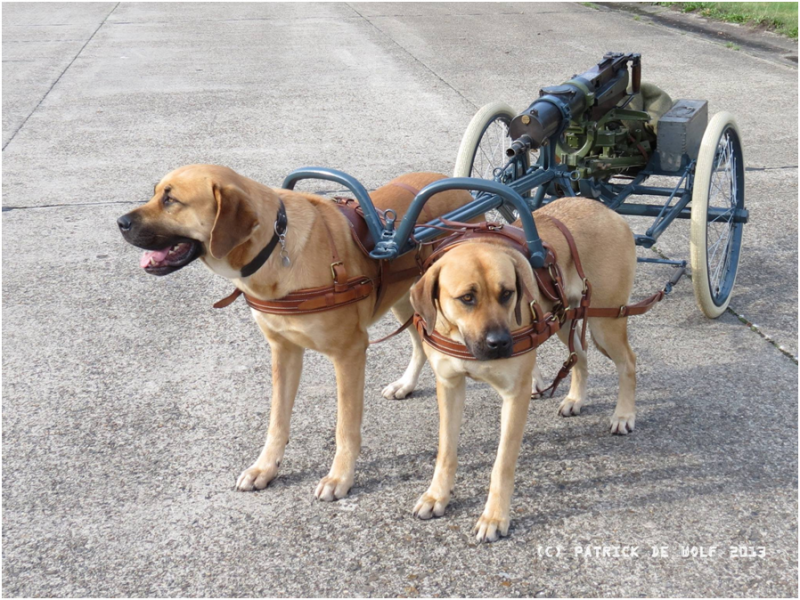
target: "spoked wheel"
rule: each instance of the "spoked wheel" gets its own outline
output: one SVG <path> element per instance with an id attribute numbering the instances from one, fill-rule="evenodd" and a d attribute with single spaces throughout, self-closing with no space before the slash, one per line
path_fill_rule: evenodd
<path id="1" fill-rule="evenodd" d="M 464 134 L 459 149 L 453 174 L 454 177 L 471 177 L 496 181 L 496 170 L 501 168 L 509 162 L 505 151 L 512 145 L 507 131 L 516 113 L 509 105 L 501 102 L 495 102 L 483 106 L 473 117 Z M 528 168 L 531 159 L 530 152 L 522 157 L 521 174 Z M 513 212 L 508 209 L 509 214 L 503 214 L 509 221 L 514 221 Z"/>
<path id="2" fill-rule="evenodd" d="M 721 315 L 728 307 L 737 272 L 744 224 L 734 222 L 734 210 L 744 208 L 744 163 L 740 132 L 732 114 L 722 111 L 714 116 L 706 129 L 700 147 L 695 171 L 691 205 L 691 255 L 692 279 L 696 300 L 703 313 L 711 319 Z"/>

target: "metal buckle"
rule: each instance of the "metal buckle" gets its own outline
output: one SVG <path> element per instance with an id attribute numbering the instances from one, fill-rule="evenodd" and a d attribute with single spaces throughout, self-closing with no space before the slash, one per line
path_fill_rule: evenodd
<path id="1" fill-rule="evenodd" d="M 585 278 L 583 280 L 583 287 L 582 294 L 585 295 L 588 291 L 588 280 L 589 279 Z"/>
<path id="2" fill-rule="evenodd" d="M 537 314 L 535 308 L 534 308 L 537 304 L 536 300 L 534 299 L 529 303 L 529 307 L 533 321 L 535 324 L 537 321 Z"/>
<path id="3" fill-rule="evenodd" d="M 562 305 L 553 311 L 554 316 L 556 317 L 559 322 L 563 324 L 566 318 L 566 308 Z"/>
<path id="4" fill-rule="evenodd" d="M 624 315 L 625 305 L 624 305 L 620 307 L 620 309 L 617 318 L 622 318 Z"/>
<path id="5" fill-rule="evenodd" d="M 549 266 L 548 264 L 548 273 L 553 281 L 560 281 L 557 277 L 557 271 L 555 271 L 555 266 L 554 264 L 550 264 Z"/>
<path id="6" fill-rule="evenodd" d="M 343 265 L 343 261 L 336 261 L 338 262 L 331 263 L 330 267 L 332 278 L 335 282 L 336 280 L 336 275 L 334 267 L 337 266 Z"/>

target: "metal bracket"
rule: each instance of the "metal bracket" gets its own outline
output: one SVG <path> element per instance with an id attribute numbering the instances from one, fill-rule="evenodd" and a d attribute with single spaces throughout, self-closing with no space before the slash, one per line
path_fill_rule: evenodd
<path id="1" fill-rule="evenodd" d="M 384 229 L 377 212 L 366 189 L 360 182 L 350 175 L 338 170 L 320 167 L 303 167 L 290 172 L 283 181 L 282 188 L 292 190 L 299 181 L 307 179 L 314 179 L 331 181 L 339 184 L 349 189 L 357 199 L 364 213 L 365 220 L 373 239 L 378 240 L 382 238 Z"/>

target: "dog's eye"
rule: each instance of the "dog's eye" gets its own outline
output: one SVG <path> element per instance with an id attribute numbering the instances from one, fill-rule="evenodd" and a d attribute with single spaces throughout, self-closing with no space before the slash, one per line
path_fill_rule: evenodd
<path id="1" fill-rule="evenodd" d="M 500 302 L 503 303 L 507 302 L 511 297 L 514 293 L 510 290 L 505 290 L 501 293 L 500 298 Z"/>
<path id="2" fill-rule="evenodd" d="M 474 294 L 470 293 L 467 293 L 458 298 L 461 302 L 467 305 L 473 305 L 475 302 L 475 298 Z"/>

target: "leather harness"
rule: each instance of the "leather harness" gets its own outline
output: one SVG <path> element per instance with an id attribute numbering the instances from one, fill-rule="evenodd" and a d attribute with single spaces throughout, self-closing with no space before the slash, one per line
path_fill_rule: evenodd
<path id="1" fill-rule="evenodd" d="M 265 300 L 255 298 L 239 289 L 214 304 L 214 308 L 229 307 L 241 294 L 252 309 L 268 314 L 295 315 L 311 314 L 336 309 L 363 300 L 376 291 L 374 312 L 377 311 L 387 286 L 398 281 L 421 274 L 420 265 L 399 271 L 391 271 L 389 260 L 379 260 L 379 272 L 376 278 L 361 276 L 349 278 L 346 268 L 338 255 L 333 236 L 327 223 L 321 218 L 327 237 L 332 259 L 330 267 L 333 285 L 297 290 L 279 299 Z M 367 257 L 376 244 L 369 231 L 360 206 L 355 199 L 336 197 L 335 201 L 338 208 L 348 221 L 352 237 L 359 248 Z M 243 277 L 251 275 L 267 261 L 278 240 L 274 235 L 265 248 L 248 264 L 241 271 Z M 288 221 L 281 201 L 276 219 L 276 237 L 279 231 L 285 233 Z M 406 184 L 396 182 L 388 184 L 403 189 L 416 196 L 419 191 Z M 384 211 L 378 211 L 380 219 L 385 222 Z M 377 341 L 383 341 L 399 332 Z M 252 269 L 255 262 L 258 266 Z"/>
<path id="2" fill-rule="evenodd" d="M 544 241 L 546 255 L 544 267 L 534 269 L 534 278 L 541 294 L 554 304 L 550 312 L 545 312 L 523 283 L 523 296 L 531 299 L 528 305 L 531 311 L 532 321 L 530 325 L 511 332 L 512 342 L 512 358 L 534 350 L 559 331 L 566 322 L 570 320 L 568 345 L 569 355 L 550 386 L 543 391 L 551 390 L 551 397 L 558 386 L 577 362 L 577 355 L 574 344 L 578 321 L 582 321 L 580 334 L 581 348 L 587 350 L 586 335 L 587 318 L 620 318 L 644 314 L 665 297 L 665 291 L 661 290 L 638 303 L 610 308 L 590 307 L 592 285 L 585 276 L 574 239 L 568 228 L 559 220 L 548 215 L 544 217 L 550 220 L 560 231 L 568 244 L 576 270 L 583 283 L 583 290 L 577 306 L 571 308 L 565 292 L 563 272 L 558 264 L 555 250 Z M 524 232 L 518 228 L 495 223 L 482 223 L 474 225 L 452 223 L 460 228 L 439 244 L 423 265 L 424 272 L 448 251 L 461 244 L 478 241 L 496 240 L 529 257 Z M 424 342 L 446 355 L 465 360 L 477 360 L 465 345 L 441 335 L 433 329 L 434 324 L 427 324 L 419 314 L 414 314 L 413 323 Z M 519 321 L 521 303 L 518 303 L 517 316 Z"/>
<path id="3" fill-rule="evenodd" d="M 305 315 L 332 310 L 358 302 L 377 292 L 374 311 L 378 309 L 387 286 L 403 279 L 422 274 L 448 251 L 461 244 L 488 239 L 498 240 L 529 258 L 524 232 L 516 227 L 487 222 L 476 224 L 454 223 L 441 219 L 449 236 L 431 243 L 435 250 L 422 264 L 418 258 L 416 267 L 391 272 L 389 260 L 379 260 L 379 272 L 376 278 L 358 276 L 350 278 L 336 248 L 333 236 L 325 220 L 321 219 L 327 235 L 332 260 L 330 266 L 333 285 L 297 290 L 279 299 L 265 300 L 252 297 L 239 289 L 214 304 L 214 308 L 226 308 L 241 295 L 252 309 L 265 313 L 283 315 Z M 582 321 L 580 337 L 582 349 L 586 349 L 586 319 L 590 317 L 621 318 L 645 313 L 665 296 L 663 290 L 635 304 L 612 308 L 590 308 L 591 285 L 584 274 L 574 239 L 566 226 L 554 217 L 546 216 L 563 234 L 570 249 L 576 270 L 585 285 L 577 307 L 570 307 L 564 288 L 564 278 L 554 249 L 544 241 L 546 255 L 544 267 L 534 269 L 534 277 L 540 293 L 554 304 L 546 314 L 527 289 L 522 290 L 525 297 L 531 298 L 529 305 L 532 317 L 531 325 L 512 332 L 512 357 L 532 351 L 558 332 L 567 321 L 571 321 L 568 344 L 569 356 L 549 388 L 552 394 L 577 361 L 574 343 L 578 320 Z M 379 343 L 397 335 L 413 323 L 424 342 L 446 355 L 466 360 L 476 360 L 466 346 L 439 334 L 419 316 L 415 315 L 390 335 L 370 343 Z M 349 223 L 352 237 L 359 248 L 367 257 L 375 245 L 358 202 L 349 198 L 335 197 L 334 201 Z M 275 222 L 275 235 L 256 257 L 240 271 L 245 278 L 256 272 L 268 259 L 289 224 L 281 201 Z M 419 191 L 401 181 L 388 184 L 403 189 L 416 196 Z M 385 222 L 385 212 L 378 211 L 380 219 Z M 518 304 L 517 319 L 521 317 Z"/>

